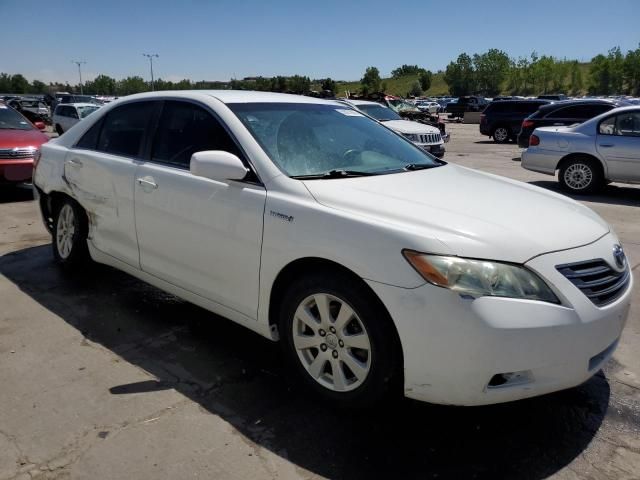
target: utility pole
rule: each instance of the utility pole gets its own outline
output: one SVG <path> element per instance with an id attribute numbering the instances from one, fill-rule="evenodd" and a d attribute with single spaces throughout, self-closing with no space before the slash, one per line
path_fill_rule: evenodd
<path id="1" fill-rule="evenodd" d="M 81 65 L 88 63 L 86 61 L 78 60 L 73 60 L 72 63 L 76 64 L 78 67 L 79 77 L 80 85 L 81 95 L 83 95 L 83 87 L 81 71 Z"/>
<path id="2" fill-rule="evenodd" d="M 150 62 L 151 83 L 152 91 L 154 91 L 154 85 L 153 64 L 153 58 L 159 58 L 159 54 L 155 54 L 143 53 L 142 55 L 148 58 Z"/>

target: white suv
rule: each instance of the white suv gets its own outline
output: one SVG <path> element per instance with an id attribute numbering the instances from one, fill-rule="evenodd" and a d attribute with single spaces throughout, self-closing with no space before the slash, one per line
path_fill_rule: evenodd
<path id="1" fill-rule="evenodd" d="M 52 123 L 56 132 L 61 135 L 82 119 L 86 117 L 100 108 L 100 106 L 92 103 L 78 103 L 74 104 L 58 104 L 55 109 L 53 114 Z"/>
<path id="2" fill-rule="evenodd" d="M 600 369 L 615 349 L 628 315 L 633 279 L 618 240 L 607 224 L 590 209 L 562 196 L 529 185 L 441 162 L 379 123 L 340 102 L 264 92 L 190 91 L 132 95 L 107 105 L 57 139 L 44 144 L 34 173 L 45 223 L 52 233 L 54 258 L 64 267 L 78 266 L 90 259 L 112 266 L 232 320 L 273 340 L 280 340 L 293 369 L 320 397 L 353 406 L 371 403 L 399 388 L 406 396 L 430 402 L 461 405 L 489 404 L 534 396 L 580 384 Z"/>

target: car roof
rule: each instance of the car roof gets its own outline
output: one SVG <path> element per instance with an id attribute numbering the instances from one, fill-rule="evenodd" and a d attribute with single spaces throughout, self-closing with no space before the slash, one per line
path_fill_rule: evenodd
<path id="1" fill-rule="evenodd" d="M 191 96 L 207 95 L 216 98 L 226 104 L 239 103 L 294 103 L 317 104 L 337 104 L 338 102 L 334 100 L 328 100 L 305 96 L 292 94 L 256 91 L 230 90 L 180 90 L 176 91 L 167 91 L 149 92 L 122 97 L 118 100 L 128 99 L 149 99 L 160 98 L 168 96 L 178 96 L 188 98 Z"/>
<path id="2" fill-rule="evenodd" d="M 570 99 L 568 100 L 556 101 L 540 108 L 546 110 L 559 108 L 567 106 L 571 106 L 584 104 L 599 105 L 606 104 L 613 105 L 627 103 L 623 100 L 605 99 Z"/>

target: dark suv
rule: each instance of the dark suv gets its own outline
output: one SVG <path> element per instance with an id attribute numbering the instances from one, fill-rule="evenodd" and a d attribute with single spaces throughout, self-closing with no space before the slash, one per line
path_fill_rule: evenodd
<path id="1" fill-rule="evenodd" d="M 532 100 L 503 100 L 490 103 L 482 112 L 480 124 L 480 134 L 492 137 L 496 143 L 506 143 L 511 139 L 515 140 L 521 126 L 522 121 L 537 110 L 541 106 L 549 104 L 550 101 L 534 99 Z"/>
<path id="2" fill-rule="evenodd" d="M 599 99 L 591 100 L 570 100 L 558 102 L 543 106 L 530 116 L 523 120 L 520 131 L 518 135 L 518 145 L 522 148 L 527 148 L 529 145 L 529 137 L 536 128 L 546 126 L 559 126 L 572 125 L 577 123 L 581 123 L 598 115 L 619 106 L 623 106 L 629 103 L 624 102 Z"/>

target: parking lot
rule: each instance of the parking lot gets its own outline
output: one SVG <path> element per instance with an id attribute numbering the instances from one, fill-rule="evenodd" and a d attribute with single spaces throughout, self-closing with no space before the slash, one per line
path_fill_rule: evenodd
<path id="1" fill-rule="evenodd" d="M 534 399 L 487 407 L 459 408 L 423 404 L 407 400 L 372 411 L 335 411 L 316 401 L 288 377 L 276 345 L 239 326 L 109 268 L 98 266 L 77 275 L 64 274 L 53 264 L 50 243 L 29 187 L 0 191 L 0 431 L 0 479 L 26 478 L 214 478 L 218 479 L 305 478 L 585 478 L 640 479 L 640 287 L 638 283 L 630 317 L 617 351 L 605 369 L 578 388 Z M 444 160 L 559 191 L 556 179 L 520 168 L 520 149 L 514 144 L 497 145 L 478 134 L 478 125 L 447 124 L 451 137 Z M 609 222 L 619 235 L 635 273 L 640 271 L 640 186 L 610 184 L 601 194 L 579 199 Z"/>

